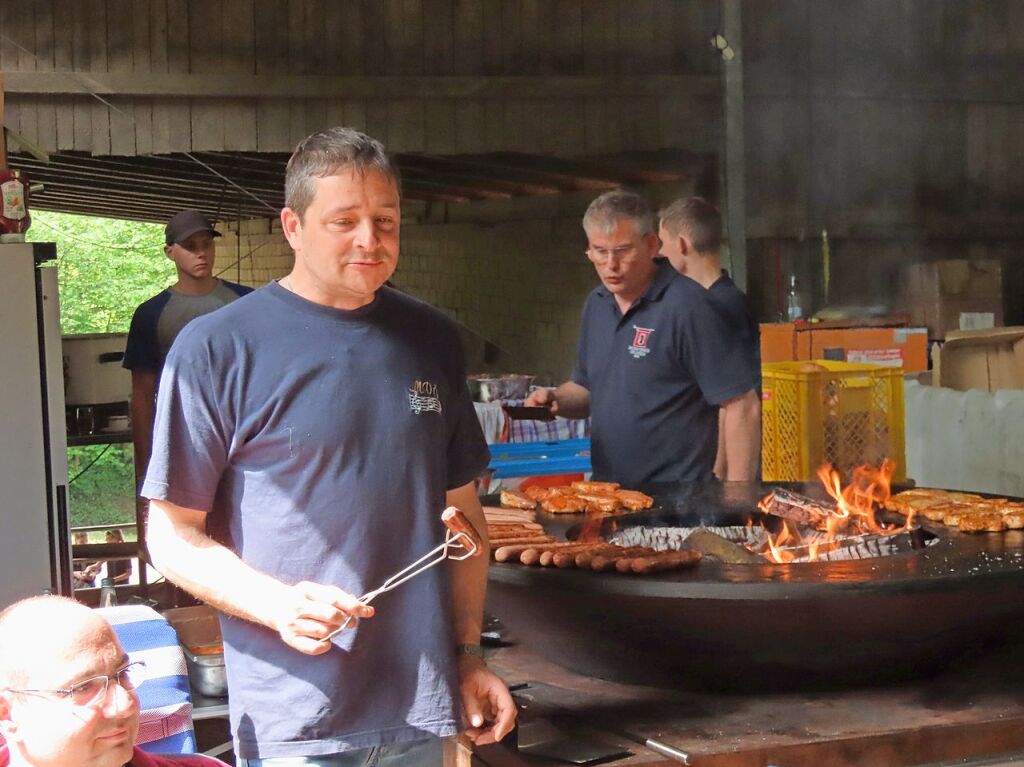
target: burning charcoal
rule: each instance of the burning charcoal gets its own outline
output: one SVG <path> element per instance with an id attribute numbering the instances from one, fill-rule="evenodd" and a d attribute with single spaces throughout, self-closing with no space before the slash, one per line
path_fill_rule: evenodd
<path id="1" fill-rule="evenodd" d="M 725 563 L 738 564 L 764 564 L 764 558 L 706 529 L 700 528 L 694 530 L 686 539 L 685 547 Z"/>
<path id="2" fill-rule="evenodd" d="M 767 545 L 767 534 L 764 528 L 739 526 L 693 528 L 689 527 L 660 527 L 632 526 L 618 531 L 608 541 L 624 546 L 646 546 L 658 551 L 679 550 L 683 548 L 688 537 L 697 529 L 705 529 L 726 540 L 741 546 L 757 548 Z"/>

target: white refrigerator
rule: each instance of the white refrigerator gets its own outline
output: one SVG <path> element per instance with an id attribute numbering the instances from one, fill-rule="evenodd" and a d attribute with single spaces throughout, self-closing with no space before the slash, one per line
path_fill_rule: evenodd
<path id="1" fill-rule="evenodd" d="M 49 591 L 68 595 L 72 594 L 69 532 L 67 447 L 62 355 L 55 245 L 48 243 L 0 244 L 0 441 L 0 609 L 21 598 Z"/>

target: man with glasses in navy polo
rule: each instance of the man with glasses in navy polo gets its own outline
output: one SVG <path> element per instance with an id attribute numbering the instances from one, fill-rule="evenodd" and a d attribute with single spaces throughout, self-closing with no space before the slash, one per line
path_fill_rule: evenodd
<path id="1" fill-rule="evenodd" d="M 712 477 L 718 442 L 718 412 L 744 408 L 756 395 L 756 381 L 752 379 L 749 363 L 720 312 L 715 311 L 703 286 L 677 273 L 667 259 L 657 257 L 660 245 L 652 212 L 643 198 L 630 191 L 614 190 L 595 199 L 582 218 L 588 242 L 587 254 L 602 284 L 591 293 L 583 308 L 577 363 L 570 379 L 553 390 L 536 390 L 525 404 L 545 407 L 568 418 L 591 416 L 593 478 L 614 481 L 628 487 L 648 487 L 707 480 Z M 755 475 L 759 436 L 747 435 L 745 446 L 751 460 L 735 460 L 723 480 L 750 480 Z"/>
<path id="2" fill-rule="evenodd" d="M 133 746 L 139 729 L 139 700 L 134 688 L 144 677 L 144 665 L 130 662 L 109 624 L 99 614 L 65 597 L 45 596 L 22 600 L 0 613 L 0 767 L 225 767 L 219 760 L 199 755 L 163 757 L 145 753 Z"/>

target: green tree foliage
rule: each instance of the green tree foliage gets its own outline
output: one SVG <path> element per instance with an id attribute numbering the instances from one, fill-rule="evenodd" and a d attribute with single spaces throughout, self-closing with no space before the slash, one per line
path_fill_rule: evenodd
<path id="1" fill-rule="evenodd" d="M 66 335 L 75 334 L 127 332 L 135 307 L 175 281 L 175 267 L 163 252 L 163 226 L 119 220 L 87 217 L 43 211 L 32 211 L 32 223 L 27 240 L 57 243 L 62 332 Z"/>
<path id="2" fill-rule="evenodd" d="M 70 486 L 69 502 L 72 527 L 116 524 L 134 521 L 135 507 L 133 450 L 131 444 L 112 444 L 69 448 L 68 458 Z"/>
<path id="3" fill-rule="evenodd" d="M 94 333 L 127 332 L 135 307 L 175 281 L 175 266 L 163 253 L 163 227 L 158 225 L 40 211 L 32 211 L 32 225 L 27 236 L 29 241 L 57 243 L 62 332 L 66 335 Z M 130 444 L 69 448 L 69 501 L 72 527 L 134 522 L 134 475 L 132 449 Z"/>

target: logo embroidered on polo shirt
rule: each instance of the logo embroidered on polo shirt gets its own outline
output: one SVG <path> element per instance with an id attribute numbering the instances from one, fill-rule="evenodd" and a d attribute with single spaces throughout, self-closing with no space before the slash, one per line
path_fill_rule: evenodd
<path id="1" fill-rule="evenodd" d="M 408 394 L 410 410 L 417 415 L 428 412 L 442 413 L 442 406 L 439 398 L 437 385 L 426 381 L 416 381 L 408 390 Z"/>
<path id="2" fill-rule="evenodd" d="M 650 339 L 650 335 L 655 331 L 651 328 L 643 328 L 633 325 L 635 333 L 633 343 L 628 348 L 629 353 L 635 358 L 639 359 L 647 355 L 650 351 L 648 344 Z"/>

